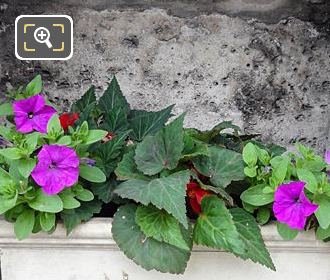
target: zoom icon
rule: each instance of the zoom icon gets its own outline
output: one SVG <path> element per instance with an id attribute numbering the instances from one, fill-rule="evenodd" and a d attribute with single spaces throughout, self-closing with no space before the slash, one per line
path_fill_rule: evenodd
<path id="1" fill-rule="evenodd" d="M 71 58 L 73 53 L 73 23 L 72 18 L 66 15 L 22 15 L 17 17 L 15 23 L 15 54 L 18 59 L 23 60 L 67 60 Z"/>

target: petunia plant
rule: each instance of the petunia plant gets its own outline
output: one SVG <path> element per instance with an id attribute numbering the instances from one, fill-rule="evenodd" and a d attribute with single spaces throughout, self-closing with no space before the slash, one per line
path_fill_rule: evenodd
<path id="1" fill-rule="evenodd" d="M 91 182 L 104 182 L 106 178 L 103 172 L 98 167 L 89 165 L 89 150 L 90 145 L 101 140 L 106 136 L 107 132 L 102 130 L 90 129 L 86 121 L 75 128 L 69 127 L 67 131 L 63 129 L 56 109 L 47 100 L 42 91 L 41 79 L 38 75 L 25 89 L 13 96 L 15 101 L 1 105 L 0 114 L 6 117 L 6 121 L 0 128 L 1 143 L 0 156 L 0 212 L 9 221 L 14 222 L 15 233 L 18 239 L 23 239 L 34 233 L 41 231 L 50 232 L 54 230 L 59 217 L 70 217 L 70 211 L 83 211 L 86 204 L 96 212 L 100 211 L 101 203 L 94 200 L 94 195 L 89 189 Z"/>
<path id="2" fill-rule="evenodd" d="M 330 237 L 330 217 L 329 213 L 330 205 L 330 185 L 328 177 L 329 161 L 329 152 L 326 152 L 324 158 L 315 154 L 312 150 L 298 143 L 296 145 L 297 152 L 291 152 L 280 154 L 275 154 L 261 146 L 250 142 L 244 147 L 243 156 L 246 165 L 244 171 L 249 181 L 249 188 L 243 192 L 240 196 L 245 209 L 251 213 L 255 213 L 260 224 L 264 224 L 273 219 L 277 220 L 277 226 L 279 234 L 285 239 L 292 239 L 296 237 L 299 231 L 315 227 L 317 235 L 320 239 L 326 239 Z"/>

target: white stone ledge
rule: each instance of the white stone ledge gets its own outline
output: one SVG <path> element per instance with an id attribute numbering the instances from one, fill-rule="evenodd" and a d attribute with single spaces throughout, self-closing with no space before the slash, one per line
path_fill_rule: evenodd
<path id="1" fill-rule="evenodd" d="M 111 225 L 112 219 L 108 218 L 95 218 L 87 222 L 82 224 L 75 228 L 73 232 L 67 237 L 66 230 L 62 224 L 58 224 L 57 228 L 52 234 L 42 233 L 31 235 L 31 237 L 22 241 L 17 240 L 14 233 L 13 224 L 0 219 L 0 249 L 21 248 L 30 248 L 43 249 L 53 248 L 70 249 L 75 248 L 84 249 L 93 248 L 93 250 L 98 249 L 119 250 L 115 242 L 112 238 L 111 231 Z M 296 239 L 291 241 L 284 241 L 278 234 L 274 224 L 261 227 L 262 234 L 266 244 L 270 251 L 302 252 L 311 253 L 330 253 L 330 243 L 326 243 L 316 240 L 315 233 L 312 231 L 300 233 Z M 193 251 L 210 252 L 220 251 L 199 246 L 195 246 Z"/>

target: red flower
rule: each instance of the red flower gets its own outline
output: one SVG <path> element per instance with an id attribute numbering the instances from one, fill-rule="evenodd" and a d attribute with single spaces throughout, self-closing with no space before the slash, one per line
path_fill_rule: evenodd
<path id="1" fill-rule="evenodd" d="M 188 183 L 187 186 L 187 194 L 189 198 L 190 205 L 193 210 L 196 214 L 200 214 L 202 210 L 201 208 L 201 204 L 202 200 L 205 196 L 211 195 L 212 193 L 201 188 L 200 187 L 198 183 L 191 181 L 193 182 Z"/>
<path id="2" fill-rule="evenodd" d="M 64 113 L 59 117 L 62 128 L 66 131 L 67 131 L 70 126 L 74 126 L 73 125 L 79 118 L 79 114 L 77 113 L 69 114 L 71 113 Z"/>

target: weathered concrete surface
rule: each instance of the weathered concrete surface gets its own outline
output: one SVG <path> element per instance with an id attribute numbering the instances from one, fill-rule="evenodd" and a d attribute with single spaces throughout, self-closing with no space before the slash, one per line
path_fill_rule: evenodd
<path id="1" fill-rule="evenodd" d="M 320 0 L 300 1 L 277 0 L 201 1 L 198 5 L 187 1 L 109 1 L 103 0 L 87 1 L 15 1 L 0 4 L 1 21 L 0 26 L 0 90 L 26 81 L 36 73 L 41 73 L 46 81 L 46 90 L 50 97 L 65 108 L 86 90 L 91 83 L 95 83 L 100 93 L 115 73 L 124 92 L 133 108 L 160 109 L 175 102 L 175 113 L 187 112 L 186 125 L 206 129 L 223 120 L 233 120 L 244 128 L 246 132 L 262 133 L 263 139 L 286 145 L 298 140 L 316 147 L 321 151 L 326 147 L 330 124 L 330 80 L 329 76 L 330 60 L 329 32 L 328 28 L 330 5 Z M 67 13 L 74 18 L 74 56 L 69 62 L 21 62 L 14 58 L 14 18 L 20 14 L 36 14 L 40 13 L 51 14 Z"/>

